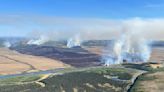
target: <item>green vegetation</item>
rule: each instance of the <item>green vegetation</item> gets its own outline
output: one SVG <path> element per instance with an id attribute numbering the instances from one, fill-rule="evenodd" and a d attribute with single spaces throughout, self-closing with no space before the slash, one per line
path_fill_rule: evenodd
<path id="1" fill-rule="evenodd" d="M 109 69 L 109 68 L 97 68 L 97 69 L 92 69 L 85 72 L 93 72 L 93 73 L 101 74 L 102 75 L 118 76 L 119 79 L 121 79 L 121 80 L 130 80 L 132 76 L 132 74 L 131 74 L 132 72 L 130 73 L 130 71 L 127 71 L 127 69 L 124 69 L 124 68 L 118 68 L 118 69 L 117 68 L 111 68 Z M 133 72 L 134 72 L 134 71 Z"/>
<path id="2" fill-rule="evenodd" d="M 127 86 L 130 82 L 130 80 L 136 71 L 132 69 L 120 68 L 114 68 L 101 67 L 97 68 L 83 69 L 80 71 L 81 70 L 74 71 L 76 70 L 71 70 L 71 72 L 65 71 L 65 73 L 60 75 L 55 75 L 48 78 L 44 80 L 40 81 L 40 82 L 45 84 L 47 86 L 43 87 L 42 87 L 38 84 L 34 82 L 32 82 L 26 83 L 28 81 L 32 81 L 37 79 L 37 77 L 26 78 L 22 78 L 22 79 L 19 77 L 11 79 L 0 80 L 1 83 L 1 81 L 4 83 L 10 81 L 17 82 L 15 81 L 21 82 L 19 81 L 24 82 L 24 84 L 3 85 L 0 85 L 0 92 L 64 92 L 62 91 L 69 92 L 121 92 L 125 91 Z"/>
<path id="3" fill-rule="evenodd" d="M 131 68 L 140 70 L 144 70 L 149 72 L 153 72 L 151 73 L 155 72 L 164 71 L 164 68 L 163 67 L 154 69 L 155 68 L 153 68 L 146 66 L 148 64 L 144 63 L 146 64 L 123 64 L 123 66 L 127 68 Z"/>
<path id="4" fill-rule="evenodd" d="M 31 89 L 41 88 L 40 87 L 40 85 L 34 83 L 30 83 L 28 84 L 22 84 L 8 85 L 0 85 L 0 92 L 41 92 L 39 91 L 32 91 Z M 45 90 L 44 92 L 46 92 Z"/>
<path id="5" fill-rule="evenodd" d="M 93 69 L 79 72 L 65 73 L 67 74 L 55 76 L 43 81 L 46 85 L 52 89 L 56 90 L 56 92 L 61 92 L 61 90 L 65 90 L 67 92 L 73 92 L 73 88 L 75 88 L 81 92 L 87 91 L 88 92 L 116 92 L 117 89 L 119 91 L 117 92 L 122 92 L 126 87 L 128 84 L 128 82 L 122 81 L 118 81 L 104 77 L 104 75 L 113 76 L 118 76 L 118 79 L 121 78 L 120 80 L 123 79 L 127 79 L 123 73 L 123 71 L 126 75 L 128 71 L 125 69 L 121 69 L 103 68 L 96 68 L 98 69 Z M 105 87 L 100 87 L 99 84 L 101 85 L 108 84 L 111 86 Z M 129 74 L 128 73 L 129 79 L 133 76 Z M 44 90 L 48 90 L 50 89 L 46 89 Z M 118 73 L 121 72 L 121 74 Z"/>
<path id="6" fill-rule="evenodd" d="M 37 87 L 38 88 L 41 86 L 39 85 L 34 83 L 33 81 L 39 80 L 38 79 L 42 76 L 38 75 L 40 76 L 22 76 L 9 78 L 3 79 L 0 80 L 0 92 L 21 92 L 22 91 L 27 92 L 32 92 L 27 90 L 29 89 L 35 89 Z"/>
<path id="7" fill-rule="evenodd" d="M 0 85 L 2 85 L 7 84 L 5 85 L 10 84 L 15 84 L 19 83 L 23 82 L 21 83 L 25 82 L 29 82 L 34 81 L 40 78 L 42 76 L 18 76 L 20 77 L 15 77 L 2 79 L 0 81 Z"/>
<path id="8" fill-rule="evenodd" d="M 134 64 L 130 63 L 128 64 L 123 64 L 123 66 L 127 68 L 131 68 L 141 70 L 149 71 L 154 70 L 152 68 L 148 67 L 147 67 L 143 64 Z"/>

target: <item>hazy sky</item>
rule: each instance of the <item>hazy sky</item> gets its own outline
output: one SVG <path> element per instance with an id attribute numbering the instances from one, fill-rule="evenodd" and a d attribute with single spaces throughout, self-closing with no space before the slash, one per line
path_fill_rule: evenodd
<path id="1" fill-rule="evenodd" d="M 126 21 L 138 17 L 136 18 L 141 18 L 142 20 L 147 19 L 153 19 L 158 20 L 158 24 L 160 23 L 164 23 L 164 21 L 159 21 L 161 19 L 163 19 L 164 13 L 164 0 L 0 0 L 0 36 L 23 36 L 28 34 L 31 32 L 39 31 L 48 32 L 48 31 L 59 32 L 68 33 L 71 31 L 77 32 L 78 34 L 78 31 L 88 31 L 92 30 L 91 32 L 105 31 L 106 32 L 110 30 L 114 31 L 118 29 L 119 29 L 120 22 L 118 22 L 124 20 Z M 157 24 L 156 26 L 155 28 L 159 26 Z"/>

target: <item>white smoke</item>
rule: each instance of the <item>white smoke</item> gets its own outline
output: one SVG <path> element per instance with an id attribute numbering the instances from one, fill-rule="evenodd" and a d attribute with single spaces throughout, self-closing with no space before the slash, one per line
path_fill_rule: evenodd
<path id="1" fill-rule="evenodd" d="M 37 39 L 33 39 L 28 41 L 27 44 L 39 45 L 43 44 L 48 41 L 49 41 L 48 37 L 42 35 Z"/>
<path id="2" fill-rule="evenodd" d="M 110 57 L 105 57 L 103 62 L 101 63 L 104 63 L 104 66 L 107 66 L 115 64 L 120 64 L 116 62 L 115 63 L 115 59 Z"/>
<path id="3" fill-rule="evenodd" d="M 37 31 L 35 30 L 46 32 L 42 34 L 44 34 L 49 31 L 49 34 L 47 35 L 52 34 L 54 37 L 54 32 L 60 33 L 56 35 L 55 35 L 55 40 L 58 39 L 63 39 L 68 38 L 68 37 L 76 32 L 79 32 L 82 36 L 85 39 L 90 40 L 94 39 L 98 40 L 103 39 L 112 39 L 117 36 L 120 31 L 120 26 L 121 28 L 122 24 L 129 25 L 128 29 L 136 29 L 136 27 L 130 27 L 131 24 L 137 24 L 141 25 L 139 28 L 138 26 L 136 31 L 140 30 L 145 38 L 146 39 L 160 40 L 164 40 L 163 33 L 164 35 L 164 25 L 163 27 L 164 22 L 164 18 L 139 18 L 121 19 L 95 18 L 74 18 L 64 17 L 36 16 L 28 16 L 28 20 L 27 21 L 27 16 L 17 15 L 19 16 L 12 15 L 8 16 L 0 15 L 1 20 L 0 21 L 1 24 L 3 24 L 7 25 L 11 27 L 10 30 L 8 29 L 3 30 L 8 33 L 12 33 L 14 29 L 15 34 L 8 34 L 9 36 L 14 35 L 18 36 L 23 36 L 33 30 Z M 26 29 L 31 30 L 31 31 L 20 31 L 23 30 L 28 30 Z M 6 34 L 0 34 L 0 35 L 4 36 Z M 52 37 L 51 38 L 52 41 L 54 38 Z M 19 26 L 23 26 L 24 27 L 21 27 Z M 36 36 L 35 34 L 34 38 Z M 17 26 L 18 26 L 18 27 L 14 27 Z M 29 22 L 30 20 L 30 24 Z M 141 27 L 141 31 L 140 29 Z"/>
<path id="4" fill-rule="evenodd" d="M 151 49 L 150 45 L 149 47 L 150 43 L 144 40 L 143 39 L 141 43 L 140 44 L 140 48 L 139 46 L 140 50 L 139 48 L 140 52 L 140 54 L 143 62 L 144 60 L 144 62 L 148 61 L 151 55 Z"/>
<path id="5" fill-rule="evenodd" d="M 122 52 L 124 49 L 123 50 L 124 43 L 124 39 L 122 38 L 123 39 L 118 39 L 114 44 L 113 50 L 115 57 L 116 55 L 117 61 L 116 59 L 115 64 L 118 64 L 122 62 Z"/>
<path id="6" fill-rule="evenodd" d="M 67 47 L 70 48 L 78 46 L 81 46 L 81 42 L 82 42 L 79 34 L 78 34 L 73 37 L 67 40 Z"/>
<path id="7" fill-rule="evenodd" d="M 8 41 L 6 41 L 2 44 L 7 48 L 11 47 L 11 43 Z"/>
<path id="8" fill-rule="evenodd" d="M 115 41 L 112 47 L 113 48 L 111 52 L 106 55 L 102 57 L 104 61 L 103 61 L 105 65 L 116 64 L 120 64 L 124 62 L 122 61 L 131 62 L 147 62 L 149 59 L 151 55 L 151 47 L 149 46 L 150 42 L 149 39 L 145 39 L 142 28 L 143 26 L 142 22 L 137 20 L 137 21 L 133 22 L 135 23 L 127 22 L 125 23 L 122 29 L 122 31 L 120 35 Z"/>
<path id="9" fill-rule="evenodd" d="M 35 32 L 32 32 L 34 38 L 37 38 L 34 36 L 43 35 L 48 36 L 49 40 L 55 41 L 58 40 L 65 40 L 72 37 L 72 35 L 76 35 L 77 33 L 78 32 L 83 39 L 83 41 L 86 40 L 100 40 L 115 39 L 115 37 L 119 37 L 119 35 L 122 31 L 123 30 L 129 32 L 133 35 L 129 35 L 131 36 L 137 37 L 144 37 L 145 39 L 156 40 L 164 40 L 163 33 L 164 35 L 164 28 L 163 23 L 164 25 L 164 20 L 163 18 L 159 19 L 134 18 L 130 19 L 118 19 L 114 20 L 108 19 L 83 19 L 65 18 L 55 18 L 51 19 L 41 18 L 42 21 L 36 20 L 40 22 L 38 23 L 44 23 L 41 25 L 45 25 L 43 29 L 33 29 L 30 30 L 35 30 Z M 134 35 L 134 34 L 137 34 L 137 36 Z M 37 32 L 36 30 L 37 30 L 39 31 Z"/>
<path id="10" fill-rule="evenodd" d="M 126 39 L 121 39 L 123 40 L 116 40 L 113 46 L 113 48 L 112 52 L 108 53 L 110 55 L 106 55 L 102 57 L 104 59 L 102 59 L 105 66 L 108 66 L 114 64 L 119 64 L 123 63 L 124 59 L 127 62 L 147 62 L 149 60 L 151 53 L 151 48 L 148 43 L 149 42 L 145 40 L 141 41 L 138 42 L 141 42 L 134 45 L 137 45 L 133 47 L 133 45 L 131 44 L 126 44 L 128 43 L 124 40 Z M 131 45 L 131 47 L 128 46 Z"/>

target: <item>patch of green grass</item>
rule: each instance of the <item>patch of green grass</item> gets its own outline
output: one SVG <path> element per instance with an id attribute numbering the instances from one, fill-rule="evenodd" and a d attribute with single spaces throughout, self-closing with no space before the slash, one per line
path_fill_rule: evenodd
<path id="1" fill-rule="evenodd" d="M 36 91 L 34 90 L 41 87 L 41 86 L 35 83 L 28 83 L 30 84 L 26 84 L 20 85 L 21 84 L 7 85 L 0 85 L 0 92 L 41 92 L 41 91 Z M 47 91 L 43 91 L 42 92 L 46 92 Z"/>
<path id="2" fill-rule="evenodd" d="M 87 71 L 87 72 L 98 73 L 96 74 L 107 75 L 114 76 L 118 76 L 119 79 L 124 80 L 128 80 L 132 78 L 132 75 L 127 69 L 123 68 L 99 68 L 95 69 L 92 69 Z"/>
<path id="3" fill-rule="evenodd" d="M 10 78 L 0 79 L 0 84 L 12 84 L 17 83 L 20 82 L 18 83 L 23 82 L 29 82 L 34 81 L 40 78 L 42 76 L 17 76 L 19 77 L 14 77 Z"/>
<path id="4" fill-rule="evenodd" d="M 153 70 L 149 71 L 151 73 L 160 72 L 164 72 L 164 67 L 160 67 L 162 68 L 151 69 Z"/>
<path id="5" fill-rule="evenodd" d="M 127 68 L 131 68 L 141 70 L 151 71 L 152 69 L 152 68 L 144 66 L 143 64 L 134 64 L 131 63 L 127 64 L 123 64 L 123 66 Z"/>
<path id="6" fill-rule="evenodd" d="M 115 92 L 117 88 L 119 88 L 121 89 L 117 92 L 122 92 L 126 87 L 129 84 L 126 82 L 118 81 L 106 78 L 104 75 L 115 76 L 123 76 L 123 73 L 127 72 L 129 71 L 121 69 L 105 68 L 91 68 L 90 70 L 82 71 L 80 71 L 68 73 L 61 75 L 54 76 L 45 80 L 43 80 L 43 83 L 47 84 L 48 88 L 46 88 L 45 89 L 50 91 L 48 92 L 52 92 L 52 91 L 48 89 L 53 89 L 57 92 L 57 91 L 61 92 L 62 89 L 66 91 L 67 92 L 73 92 L 73 88 L 77 88 L 78 92 L 84 92 L 86 90 L 88 92 Z M 99 87 L 98 84 L 105 84 L 108 83 L 112 86 L 110 87 L 105 87 L 107 88 Z M 86 85 L 88 83 L 94 87 L 95 88 L 91 88 Z M 122 74 L 119 74 L 119 72 L 122 73 Z"/>
<path id="7" fill-rule="evenodd" d="M 143 70 L 153 73 L 153 72 L 164 71 L 164 68 L 163 67 L 154 69 L 154 68 L 149 67 L 144 64 L 123 64 L 123 66 L 127 68 L 131 68 L 141 70 Z"/>

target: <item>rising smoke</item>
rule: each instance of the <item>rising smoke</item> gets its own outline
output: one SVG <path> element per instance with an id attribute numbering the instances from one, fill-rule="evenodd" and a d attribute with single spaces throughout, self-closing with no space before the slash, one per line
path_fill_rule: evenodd
<path id="1" fill-rule="evenodd" d="M 102 61 L 106 67 L 107 66 L 114 64 L 120 64 L 124 62 L 122 61 L 131 62 L 147 62 L 149 60 L 151 53 L 151 48 L 149 44 L 149 41 L 144 39 L 138 39 L 138 43 L 132 44 L 134 43 L 130 41 L 132 41 L 134 40 L 130 40 L 133 38 L 126 39 L 126 37 L 121 37 L 121 39 L 119 39 L 115 40 L 115 41 L 112 48 L 113 48 L 111 52 L 110 50 L 110 53 L 106 54 L 103 56 L 102 57 Z M 129 41 L 132 43 L 126 42 Z"/>
<path id="2" fill-rule="evenodd" d="M 150 39 L 145 39 L 145 37 L 143 35 L 143 30 L 142 28 L 143 24 L 141 25 L 140 21 L 137 20 L 136 22 L 130 24 L 124 23 L 127 24 L 123 26 L 120 36 L 117 39 L 116 38 L 112 47 L 112 51 L 106 55 L 102 57 L 102 62 L 107 66 L 113 64 L 120 64 L 124 62 L 124 61 L 129 62 L 147 62 L 149 60 L 151 53 Z"/>
<path id="3" fill-rule="evenodd" d="M 40 36 L 40 37 L 36 39 L 32 39 L 27 42 L 27 44 L 32 45 L 30 44 L 35 45 L 39 45 L 43 44 L 48 41 L 49 41 L 48 37 L 43 35 Z"/>
<path id="4" fill-rule="evenodd" d="M 163 33 L 164 35 L 164 29 L 163 22 L 164 24 L 164 19 L 149 19 L 133 18 L 133 19 L 112 21 L 110 20 L 74 20 L 70 19 L 65 21 L 64 19 L 61 21 L 59 23 L 64 29 L 59 31 L 53 30 L 58 34 L 54 36 L 44 35 L 46 39 L 46 40 L 42 38 L 42 37 L 37 40 L 33 41 L 33 40 L 28 43 L 32 44 L 39 44 L 38 45 L 50 40 L 64 39 L 67 40 L 67 47 L 70 48 L 75 46 L 79 46 L 81 45 L 81 41 L 78 36 L 76 37 L 77 31 L 79 35 L 80 33 L 80 37 L 83 38 L 83 41 L 88 40 L 101 40 L 114 39 L 114 42 L 110 50 L 111 50 L 110 53 L 105 53 L 102 57 L 102 62 L 106 65 L 115 64 L 119 64 L 123 62 L 123 61 L 132 62 L 146 62 L 149 60 L 151 53 L 151 49 L 150 45 L 149 45 L 152 40 L 164 40 Z M 58 23 L 56 20 L 55 25 L 59 24 Z M 51 20 L 51 25 L 53 25 L 53 23 Z M 49 34 L 53 34 L 51 31 Z M 45 23 L 49 23 L 48 21 Z"/>
<path id="5" fill-rule="evenodd" d="M 67 40 L 67 47 L 70 48 L 74 47 L 81 46 L 81 43 L 82 41 L 79 34 L 76 34 L 75 36 Z"/>
<path id="6" fill-rule="evenodd" d="M 8 48 L 11 47 L 11 43 L 8 41 L 6 41 L 3 43 L 4 47 Z"/>
<path id="7" fill-rule="evenodd" d="M 33 38 L 38 38 L 39 40 L 39 37 L 34 37 L 39 35 L 43 35 L 50 40 L 58 40 L 62 39 L 63 40 L 67 40 L 71 38 L 78 33 L 83 39 L 84 40 L 98 40 L 115 39 L 119 37 L 123 32 L 122 31 L 126 29 L 126 31 L 131 32 L 131 34 L 137 34 L 139 38 L 140 37 L 144 37 L 145 39 L 156 40 L 164 40 L 163 33 L 164 35 L 164 27 L 162 24 L 164 23 L 164 19 L 150 19 L 134 18 L 125 20 L 121 20 L 95 19 L 78 19 L 56 18 L 50 19 L 42 18 L 42 21 L 38 21 L 39 19 L 36 21 L 34 22 L 38 22 L 45 26 L 44 30 L 39 30 L 43 32 L 44 33 L 38 34 L 39 32 L 35 33 L 37 34 L 32 36 L 34 36 Z M 53 29 L 49 30 L 49 27 Z M 46 22 L 44 21 L 43 20 L 43 19 L 47 21 Z M 32 34 L 34 34 L 33 31 Z"/>

